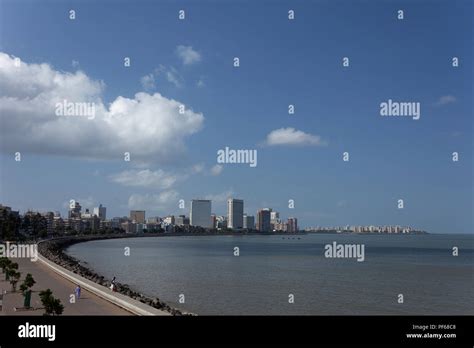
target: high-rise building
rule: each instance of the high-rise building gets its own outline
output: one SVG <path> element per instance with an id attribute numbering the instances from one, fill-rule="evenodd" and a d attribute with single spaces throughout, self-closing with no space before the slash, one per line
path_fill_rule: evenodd
<path id="1" fill-rule="evenodd" d="M 254 216 L 249 216 L 245 214 L 244 213 L 243 220 L 243 228 L 248 229 L 255 229 L 255 220 Z"/>
<path id="2" fill-rule="evenodd" d="M 298 218 L 290 217 L 288 218 L 287 227 L 287 232 L 291 233 L 295 233 L 298 232 L 297 219 Z"/>
<path id="3" fill-rule="evenodd" d="M 213 228 L 217 228 L 217 218 L 215 214 L 211 214 L 211 227 Z"/>
<path id="4" fill-rule="evenodd" d="M 259 209 L 257 213 L 257 221 L 256 228 L 261 232 L 268 232 L 271 230 L 270 221 L 270 209 Z"/>
<path id="5" fill-rule="evenodd" d="M 205 228 L 211 228 L 211 200 L 191 200 L 190 217 L 190 225 L 195 226 L 199 226 Z"/>
<path id="6" fill-rule="evenodd" d="M 70 204 L 68 215 L 69 218 L 80 218 L 81 216 L 81 205 L 77 202 L 73 201 L 75 202 L 71 202 L 72 204 L 71 206 Z"/>
<path id="7" fill-rule="evenodd" d="M 93 215 L 96 215 L 102 221 L 106 220 L 106 207 L 103 207 L 102 204 L 99 204 L 99 207 L 94 207 L 93 210 Z"/>
<path id="8" fill-rule="evenodd" d="M 270 215 L 270 219 L 272 223 L 278 223 L 280 218 L 279 213 L 280 212 L 272 211 L 271 211 Z"/>
<path id="9" fill-rule="evenodd" d="M 243 216 L 244 204 L 243 200 L 239 199 L 237 199 L 229 198 L 227 202 L 227 214 L 228 228 L 237 229 L 239 229 L 243 227 Z"/>
<path id="10" fill-rule="evenodd" d="M 130 219 L 132 222 L 137 223 L 144 224 L 145 222 L 145 211 L 143 210 L 131 210 L 130 213 Z"/>

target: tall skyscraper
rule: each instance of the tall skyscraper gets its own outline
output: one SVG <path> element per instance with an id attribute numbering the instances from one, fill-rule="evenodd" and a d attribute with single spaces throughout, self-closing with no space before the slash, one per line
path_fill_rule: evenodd
<path id="1" fill-rule="evenodd" d="M 190 225 L 195 226 L 199 226 L 205 228 L 211 228 L 211 200 L 191 200 L 190 217 Z"/>
<path id="2" fill-rule="evenodd" d="M 261 232 L 268 232 L 271 230 L 270 221 L 270 214 L 271 210 L 269 209 L 259 209 L 257 213 L 257 221 L 256 228 Z"/>
<path id="3" fill-rule="evenodd" d="M 242 228 L 243 226 L 243 216 L 244 204 L 243 200 L 237 199 L 229 198 L 227 202 L 227 214 L 228 228 L 237 229 Z"/>
<path id="4" fill-rule="evenodd" d="M 106 220 L 106 207 L 103 207 L 102 204 L 99 204 L 99 207 L 94 207 L 93 210 L 93 215 L 96 215 L 101 221 Z"/>
<path id="5" fill-rule="evenodd" d="M 298 232 L 297 218 L 290 217 L 288 218 L 287 227 L 287 232 L 292 233 Z"/>
<path id="6" fill-rule="evenodd" d="M 270 214 L 271 222 L 274 223 L 278 223 L 280 218 L 279 213 L 280 212 L 273 211 L 272 210 Z"/>
<path id="7" fill-rule="evenodd" d="M 145 211 L 141 210 L 131 210 L 130 213 L 130 220 L 132 220 L 132 222 L 144 224 L 145 222 Z"/>
<path id="8" fill-rule="evenodd" d="M 245 214 L 244 213 L 243 220 L 243 228 L 248 229 L 255 229 L 255 220 L 254 216 L 249 216 Z"/>

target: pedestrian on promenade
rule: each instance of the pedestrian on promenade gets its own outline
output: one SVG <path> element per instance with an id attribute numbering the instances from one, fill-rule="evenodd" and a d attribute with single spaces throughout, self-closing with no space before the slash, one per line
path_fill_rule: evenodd
<path id="1" fill-rule="evenodd" d="M 116 277 L 114 276 L 111 282 L 111 290 L 115 292 L 116 290 L 116 283 L 115 285 L 116 281 Z"/>
<path id="2" fill-rule="evenodd" d="M 75 294 L 77 299 L 81 298 L 80 297 L 81 292 L 81 288 L 78 284 L 75 289 Z"/>

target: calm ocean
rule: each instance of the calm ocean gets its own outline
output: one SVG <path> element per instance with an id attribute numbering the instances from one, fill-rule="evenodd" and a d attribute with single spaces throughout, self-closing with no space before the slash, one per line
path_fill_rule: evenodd
<path id="1" fill-rule="evenodd" d="M 256 314 L 291 315 L 422 314 L 474 314 L 474 235 L 320 235 L 310 234 L 290 237 L 276 236 L 214 236 L 137 238 L 93 241 L 74 245 L 67 250 L 68 254 L 86 262 L 88 267 L 109 278 L 116 276 L 118 281 L 150 296 L 157 297 L 175 307 L 199 314 Z M 335 242 L 365 244 L 365 262 L 358 262 L 354 259 L 329 259 L 324 257 L 324 246 Z M 452 246 L 459 247 L 459 257 L 452 256 Z M 185 304 L 178 303 L 180 293 L 185 295 Z M 398 294 L 403 294 L 404 304 L 397 303 Z M 124 247 L 130 247 L 130 256 L 124 256 Z M 241 256 L 234 256 L 234 247 L 239 247 Z M 289 303 L 289 294 L 294 294 L 294 303 Z"/>

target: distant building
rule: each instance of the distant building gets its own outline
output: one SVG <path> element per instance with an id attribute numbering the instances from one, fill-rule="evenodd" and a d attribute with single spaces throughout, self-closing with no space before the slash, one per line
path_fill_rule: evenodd
<path id="1" fill-rule="evenodd" d="M 159 224 L 160 222 L 160 217 L 150 217 L 146 219 L 146 223 L 149 224 Z"/>
<path id="2" fill-rule="evenodd" d="M 85 212 L 81 214 L 81 218 L 86 219 L 90 219 L 93 215 L 94 214 L 90 213 L 89 209 L 86 208 Z"/>
<path id="3" fill-rule="evenodd" d="M 287 232 L 291 233 L 295 233 L 298 232 L 297 218 L 291 217 L 288 218 L 287 227 Z"/>
<path id="4" fill-rule="evenodd" d="M 52 212 L 48 212 L 41 215 L 46 219 L 46 226 L 47 234 L 52 234 L 54 231 L 54 213 Z"/>
<path id="5" fill-rule="evenodd" d="M 144 229 L 147 229 L 147 225 L 146 224 L 138 223 L 136 225 L 136 232 L 137 234 L 141 234 L 144 233 Z"/>
<path id="6" fill-rule="evenodd" d="M 246 229 L 255 229 L 255 220 L 254 216 L 249 216 L 245 214 L 243 216 L 243 228 Z"/>
<path id="7" fill-rule="evenodd" d="M 99 207 L 94 207 L 93 210 L 93 215 L 97 216 L 101 221 L 106 220 L 106 207 L 103 207 L 102 204 L 99 204 Z"/>
<path id="8" fill-rule="evenodd" d="M 144 224 L 145 222 L 145 211 L 143 210 L 131 210 L 130 213 L 130 219 L 132 222 Z"/>
<path id="9" fill-rule="evenodd" d="M 211 228 L 217 228 L 217 218 L 215 214 L 211 214 Z"/>
<path id="10" fill-rule="evenodd" d="M 163 219 L 163 223 L 166 225 L 175 225 L 175 219 L 174 215 L 169 215 L 171 216 L 168 216 Z"/>
<path id="11" fill-rule="evenodd" d="M 224 216 L 216 216 L 216 228 L 218 229 L 222 229 L 227 228 L 227 218 Z"/>
<path id="12" fill-rule="evenodd" d="M 270 219 L 270 209 L 259 209 L 257 213 L 257 221 L 256 228 L 261 232 L 268 232 L 271 230 Z"/>
<path id="13" fill-rule="evenodd" d="M 227 219 L 228 223 L 227 227 L 233 229 L 241 229 L 243 226 L 243 216 L 244 204 L 243 200 L 239 199 L 237 199 L 229 198 L 227 202 Z"/>
<path id="14" fill-rule="evenodd" d="M 136 223 L 128 221 L 121 223 L 121 228 L 127 233 L 136 233 L 137 229 L 136 225 L 137 225 Z"/>
<path id="15" fill-rule="evenodd" d="M 184 215 L 179 215 L 175 220 L 175 224 L 178 226 L 186 226 L 190 224 L 189 218 L 188 218 Z"/>
<path id="16" fill-rule="evenodd" d="M 280 212 L 272 211 L 270 213 L 270 219 L 272 223 L 278 223 L 280 218 L 279 213 Z"/>
<path id="17" fill-rule="evenodd" d="M 193 226 L 199 226 L 205 228 L 211 228 L 211 200 L 191 200 L 190 217 L 190 224 Z"/>
<path id="18" fill-rule="evenodd" d="M 71 205 L 70 205 L 68 214 L 68 218 L 80 218 L 81 216 L 81 208 L 82 208 L 79 202 L 74 201 L 71 207 Z"/>

